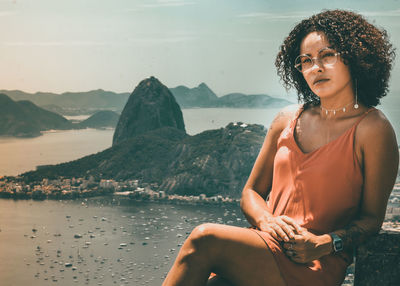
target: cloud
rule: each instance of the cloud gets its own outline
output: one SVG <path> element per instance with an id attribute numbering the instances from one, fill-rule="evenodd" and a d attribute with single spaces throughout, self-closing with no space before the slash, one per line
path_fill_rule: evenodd
<path id="1" fill-rule="evenodd" d="M 21 47 L 82 47 L 105 46 L 126 46 L 140 44 L 149 44 L 172 43 L 185 42 L 192 41 L 198 38 L 194 36 L 173 36 L 171 37 L 162 37 L 158 38 L 154 37 L 138 37 L 132 38 L 122 42 L 107 42 L 85 41 L 54 41 L 32 42 L 23 41 L 19 42 L 5 42 L 2 44 L 6 46 Z"/>
<path id="2" fill-rule="evenodd" d="M 156 37 L 150 38 L 143 38 L 137 37 L 139 38 L 133 38 L 129 39 L 128 43 L 137 43 L 152 44 L 167 43 L 171 43 L 186 42 L 195 40 L 199 37 L 191 36 L 180 36 L 182 37 L 177 36 L 176 37 L 172 37 L 154 38 Z"/>
<path id="3" fill-rule="evenodd" d="M 241 39 L 237 39 L 234 41 L 238 42 L 255 43 L 273 43 L 276 41 L 272 39 L 255 38 L 239 38 Z"/>
<path id="4" fill-rule="evenodd" d="M 307 17 L 308 17 L 313 13 L 310 11 L 308 12 L 301 12 L 281 13 L 274 13 L 258 12 L 243 14 L 237 15 L 238 18 L 257 18 L 274 21 L 279 20 L 286 20 L 301 19 Z"/>
<path id="5" fill-rule="evenodd" d="M 34 46 L 41 47 L 62 46 L 101 46 L 112 45 L 112 43 L 101 42 L 87 41 L 73 41 L 69 42 L 61 41 L 56 41 L 50 42 L 52 41 L 48 42 L 5 42 L 4 45 L 9 46 L 18 46 L 23 47 L 27 46 L 31 47 Z"/>
<path id="6" fill-rule="evenodd" d="M 361 14 L 367 17 L 400 17 L 400 9 L 396 10 L 384 11 L 370 11 L 358 12 Z"/>
<path id="7" fill-rule="evenodd" d="M 15 11 L 0 11 L 0 17 L 7 16 L 9 16 L 17 14 L 17 12 Z"/>
<path id="8" fill-rule="evenodd" d="M 238 18 L 256 18 L 274 21 L 285 20 L 301 19 L 306 18 L 310 16 L 315 13 L 318 13 L 318 11 L 310 11 L 306 12 L 296 11 L 298 12 L 281 13 L 277 13 L 257 12 L 237 15 Z M 380 11 L 370 11 L 356 12 L 363 15 L 367 17 L 400 17 L 400 9 L 396 10 Z"/>
<path id="9" fill-rule="evenodd" d="M 144 4 L 140 5 L 140 7 L 145 8 L 153 8 L 172 7 L 177 7 L 191 5 L 195 4 L 196 3 L 192 1 L 178 0 L 157 0 L 156 3 L 148 4 Z"/>

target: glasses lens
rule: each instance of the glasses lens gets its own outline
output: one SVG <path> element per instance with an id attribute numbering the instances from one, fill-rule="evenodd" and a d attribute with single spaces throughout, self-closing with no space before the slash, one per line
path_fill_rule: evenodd
<path id="1" fill-rule="evenodd" d="M 337 59 L 337 53 L 333 50 L 323 50 L 319 56 L 321 62 L 325 65 L 332 65 L 336 63 Z"/>
<path id="2" fill-rule="evenodd" d="M 325 48 L 327 49 L 324 49 L 319 53 L 317 58 L 311 58 L 310 56 L 304 55 L 300 55 L 296 58 L 294 67 L 300 71 L 300 72 L 304 72 L 312 68 L 315 64 L 314 60 L 317 60 L 316 64 L 323 65 L 334 65 L 337 61 L 338 53 L 334 50 L 329 48 Z"/>
<path id="3" fill-rule="evenodd" d="M 295 67 L 300 71 L 304 71 L 312 67 L 313 65 L 313 61 L 311 58 L 311 57 L 305 55 L 301 55 L 297 57 L 295 61 Z"/>

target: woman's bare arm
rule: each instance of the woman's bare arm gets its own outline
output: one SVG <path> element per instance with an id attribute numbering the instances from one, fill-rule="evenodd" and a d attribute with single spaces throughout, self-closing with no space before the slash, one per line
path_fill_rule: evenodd
<path id="1" fill-rule="evenodd" d="M 297 105 L 294 106 L 286 107 L 279 112 L 271 124 L 266 136 L 262 147 L 256 160 L 252 170 L 242 192 L 242 197 L 240 203 L 241 208 L 249 223 L 263 230 L 263 224 L 267 222 L 269 218 L 274 217 L 267 211 L 266 199 L 270 191 L 272 185 L 273 167 L 277 146 L 277 141 L 282 131 L 289 123 L 298 107 Z"/>
<path id="2" fill-rule="evenodd" d="M 358 127 L 358 138 L 363 155 L 363 161 L 364 183 L 361 201 L 361 209 L 360 216 L 343 229 L 334 232 L 343 239 L 345 249 L 352 249 L 364 241 L 370 236 L 380 231 L 384 219 L 388 200 L 393 187 L 398 170 L 399 162 L 399 154 L 395 134 L 390 123 L 381 112 L 375 112 L 363 120 Z"/>

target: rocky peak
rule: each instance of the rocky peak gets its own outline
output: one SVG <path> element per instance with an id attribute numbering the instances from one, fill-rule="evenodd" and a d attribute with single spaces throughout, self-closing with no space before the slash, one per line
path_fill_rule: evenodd
<path id="1" fill-rule="evenodd" d="M 196 90 L 206 98 L 209 100 L 216 100 L 218 98 L 216 94 L 204 83 L 202 83 L 194 90 Z"/>
<path id="2" fill-rule="evenodd" d="M 137 135 L 152 130 L 167 126 L 176 128 L 185 132 L 185 127 L 181 110 L 170 90 L 157 79 L 153 76 L 140 82 L 130 96 L 123 110 L 116 128 L 113 139 L 113 146 Z"/>

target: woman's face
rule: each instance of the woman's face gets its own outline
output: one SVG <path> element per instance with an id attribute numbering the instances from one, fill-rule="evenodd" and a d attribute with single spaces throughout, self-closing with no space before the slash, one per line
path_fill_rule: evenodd
<path id="1" fill-rule="evenodd" d="M 310 56 L 303 61 L 303 63 L 308 63 L 308 69 L 302 71 L 304 78 L 312 91 L 322 99 L 335 98 L 339 95 L 341 97 L 353 97 L 353 90 L 349 67 L 344 64 L 340 56 L 338 56 L 332 65 L 328 59 L 324 65 L 324 58 L 330 57 L 332 58 L 336 52 L 331 46 L 323 32 L 310 32 L 302 41 L 300 47 L 300 54 Z M 310 66 L 310 62 L 309 58 L 313 58 L 312 64 Z M 316 60 L 317 56 L 320 60 Z"/>

